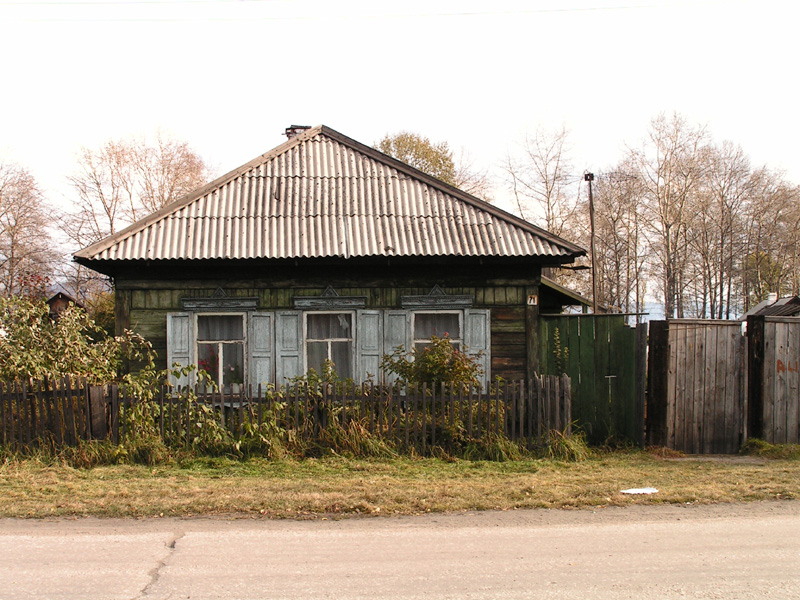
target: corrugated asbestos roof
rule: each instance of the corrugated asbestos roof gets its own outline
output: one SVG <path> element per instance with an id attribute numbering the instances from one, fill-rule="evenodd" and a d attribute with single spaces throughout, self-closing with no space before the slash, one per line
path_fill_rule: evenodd
<path id="1" fill-rule="evenodd" d="M 326 127 L 320 125 L 294 137 L 282 145 L 110 237 L 76 253 L 75 259 L 85 264 L 102 261 L 209 259 L 259 259 L 392 256 L 554 257 L 551 262 L 567 262 L 586 251 L 574 245 L 398 161 Z"/>

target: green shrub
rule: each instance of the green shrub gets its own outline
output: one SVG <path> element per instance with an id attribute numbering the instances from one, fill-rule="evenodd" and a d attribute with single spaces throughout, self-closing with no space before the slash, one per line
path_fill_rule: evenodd
<path id="1" fill-rule="evenodd" d="M 404 346 L 398 346 L 391 355 L 384 355 L 380 369 L 398 376 L 398 383 L 403 385 L 424 383 L 438 388 L 442 384 L 461 386 L 465 389 L 480 387 L 479 378 L 483 371 L 478 362 L 478 357 L 469 355 L 455 348 L 446 334 L 441 339 L 433 335 L 429 345 L 422 347 L 415 347 L 409 355 Z"/>
<path id="2" fill-rule="evenodd" d="M 44 302 L 20 297 L 7 297 L 0 300 L 0 381 L 43 379 L 54 375 L 88 379 L 91 384 L 100 384 L 118 380 L 120 368 L 124 361 L 140 362 L 146 366 L 152 362 L 155 356 L 151 345 L 139 335 L 127 330 L 120 336 L 108 336 L 81 308 L 71 305 L 54 320 L 50 318 L 48 305 Z"/>

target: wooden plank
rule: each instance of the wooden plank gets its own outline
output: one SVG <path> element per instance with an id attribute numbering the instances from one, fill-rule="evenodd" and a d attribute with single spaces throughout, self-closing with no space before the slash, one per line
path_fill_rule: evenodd
<path id="1" fill-rule="evenodd" d="M 739 338 L 741 334 L 741 327 L 731 327 L 720 336 L 724 341 L 724 351 L 721 355 L 717 373 L 718 383 L 723 395 L 722 412 L 716 426 L 715 434 L 722 448 L 721 453 L 735 453 L 738 449 L 738 436 L 736 436 L 734 424 L 737 417 L 738 391 L 736 383 L 736 376 L 742 366 L 739 359 Z"/>
<path id="2" fill-rule="evenodd" d="M 566 431 L 568 436 L 572 436 L 572 421 L 573 423 L 571 412 L 571 379 L 565 375 L 562 378 L 561 388 L 564 396 L 564 400 L 566 419 Z"/>
<path id="3" fill-rule="evenodd" d="M 646 444 L 654 446 L 667 446 L 668 381 L 669 365 L 668 338 L 669 334 L 666 321 L 653 321 L 649 323 L 646 402 L 644 410 L 646 414 L 645 427 L 645 436 Z M 574 396 L 574 377 L 572 383 Z"/>
<path id="4" fill-rule="evenodd" d="M 643 448 L 646 443 L 646 409 L 647 367 L 647 357 L 648 327 L 647 323 L 637 323 L 635 331 L 635 391 L 634 395 L 636 434 L 634 440 L 639 447 Z"/>
<path id="5" fill-rule="evenodd" d="M 422 451 L 424 455 L 427 448 L 427 416 L 428 412 L 427 408 L 428 400 L 428 385 L 423 382 L 421 393 L 421 410 L 422 422 L 421 426 L 422 428 L 421 432 L 422 438 Z"/>
<path id="6" fill-rule="evenodd" d="M 543 383 L 540 377 L 536 377 L 530 382 L 533 402 L 534 418 L 534 430 L 536 438 L 535 443 L 538 447 L 543 443 L 542 439 L 543 419 L 544 412 L 543 403 Z"/>
<path id="7" fill-rule="evenodd" d="M 788 360 L 787 355 L 787 329 L 775 323 L 769 323 L 770 331 L 775 342 L 774 347 L 776 360 L 774 400 L 773 411 L 774 443 L 783 444 L 787 443 L 786 410 L 786 401 L 789 387 L 788 382 L 789 371 L 787 367 Z"/>
<path id="8" fill-rule="evenodd" d="M 702 361 L 696 361 L 697 351 L 696 340 L 694 335 L 695 331 L 689 324 L 675 323 L 670 323 L 670 328 L 675 328 L 675 370 L 673 376 L 675 380 L 675 393 L 671 400 L 674 405 L 674 420 L 671 424 L 673 428 L 674 448 L 689 453 L 694 453 L 694 443 L 696 438 L 692 434 L 696 432 L 696 417 L 695 410 L 699 403 L 702 409 L 702 394 L 700 390 L 702 385 Z"/>
<path id="9" fill-rule="evenodd" d="M 184 424 L 183 428 L 185 437 L 184 442 L 186 448 L 191 447 L 191 399 L 188 393 L 188 388 L 185 393 L 180 395 L 180 402 L 181 400 L 180 410 Z M 211 403 L 213 408 L 213 398 L 214 394 L 212 392 L 211 397 Z"/>
<path id="10" fill-rule="evenodd" d="M 774 405 L 776 388 L 776 379 L 777 361 L 775 351 L 775 341 L 773 333 L 774 329 L 772 326 L 768 328 L 765 322 L 763 345 L 764 366 L 763 387 L 764 400 L 762 421 L 763 427 L 763 439 L 771 443 L 776 443 L 775 434 L 775 424 L 773 418 Z"/>
<path id="11" fill-rule="evenodd" d="M 419 396 L 419 387 L 417 383 L 415 383 L 412 389 L 412 395 L 411 399 L 413 410 L 412 416 L 413 426 L 413 444 L 415 449 L 420 448 L 419 439 L 419 403 L 420 405 Z"/>
<path id="12" fill-rule="evenodd" d="M 22 409 L 20 416 L 24 424 L 25 438 L 24 438 L 26 446 L 30 447 L 32 439 L 31 436 L 31 423 L 33 416 L 31 409 L 31 403 L 28 391 L 28 385 L 26 381 L 22 381 Z"/>
<path id="13" fill-rule="evenodd" d="M 406 388 L 405 392 L 406 398 L 400 402 L 404 402 L 403 418 L 404 422 L 404 434 L 405 448 L 407 451 L 410 447 L 409 418 L 410 407 L 409 400 L 408 396 L 409 396 L 408 388 Z"/>
<path id="14" fill-rule="evenodd" d="M 471 440 L 473 437 L 473 408 L 474 388 L 470 388 L 466 400 L 467 405 L 466 409 L 467 415 L 467 423 L 468 435 Z"/>
<path id="15" fill-rule="evenodd" d="M 593 380 L 596 426 L 598 432 L 595 437 L 597 442 L 605 441 L 618 433 L 614 428 L 615 422 L 612 407 L 613 403 L 617 401 L 614 397 L 613 393 L 616 387 L 614 380 L 620 375 L 612 366 L 612 355 L 614 351 L 610 338 L 610 318 L 601 316 L 594 316 L 590 319 L 594 327 L 594 334 L 593 351 L 589 356 L 594 366 L 594 376 Z M 582 365 L 584 372 L 586 372 L 586 366 Z M 601 435 L 604 440 L 599 440 Z"/>
<path id="16" fill-rule="evenodd" d="M 800 444 L 800 322 L 783 324 L 779 325 L 787 328 L 787 355 L 788 361 L 787 370 L 790 376 L 787 392 L 787 443 Z"/>
<path id="17" fill-rule="evenodd" d="M 747 320 L 747 350 L 748 354 L 747 361 L 748 374 L 747 381 L 747 428 L 748 436 L 759 438 L 764 438 L 764 421 L 763 423 L 765 397 L 763 392 L 765 368 L 764 355 L 764 317 L 750 316 Z"/>
<path id="18" fill-rule="evenodd" d="M 7 407 L 8 397 L 8 383 L 0 381 L 0 443 L 4 446 L 9 445 L 7 435 L 8 421 L 9 411 Z"/>
<path id="19" fill-rule="evenodd" d="M 595 333 L 596 317 L 592 315 L 570 320 L 570 360 L 575 348 L 577 348 L 577 375 L 580 383 L 575 396 L 576 405 L 581 408 L 583 425 L 587 427 L 588 439 L 591 444 L 602 444 L 607 436 L 607 425 L 601 421 L 606 412 L 604 408 L 598 405 L 603 401 L 608 402 L 608 389 L 602 385 L 598 390 L 598 366 L 595 362 Z M 600 367 L 600 379 L 604 385 L 607 363 Z M 547 384 L 548 396 L 548 410 L 552 409 L 550 394 L 550 384 L 548 380 Z M 552 426 L 552 421 L 548 418 L 548 431 Z M 573 375 L 573 370 L 567 372 Z"/>
<path id="20" fill-rule="evenodd" d="M 724 385 L 725 363 L 727 344 L 726 327 L 712 326 L 705 328 L 705 346 L 704 351 L 706 375 L 703 420 L 703 430 L 701 452 L 707 454 L 724 452 L 724 445 L 719 434 L 718 427 L 720 423 L 724 423 L 724 409 L 725 405 L 724 386 L 719 384 L 721 379 Z"/>
<path id="21" fill-rule="evenodd" d="M 726 453 L 735 453 L 739 451 L 743 439 L 742 435 L 744 424 L 744 388 L 742 384 L 746 368 L 744 339 L 742 333 L 741 326 L 731 327 L 730 338 L 731 347 L 729 353 L 725 384 L 726 392 L 726 415 L 724 431 L 724 435 L 727 441 L 726 446 Z"/>
<path id="22" fill-rule="evenodd" d="M 610 426 L 612 434 L 620 440 L 633 440 L 635 436 L 635 429 L 633 425 L 635 410 L 633 400 L 635 388 L 634 365 L 635 340 L 634 330 L 627 326 L 624 317 L 615 315 L 610 315 L 603 318 L 607 326 L 608 341 L 606 346 L 608 361 L 608 375 Z"/>
<path id="23" fill-rule="evenodd" d="M 36 409 L 38 421 L 37 426 L 37 433 L 36 437 L 42 442 L 46 441 L 47 431 L 47 423 L 45 411 L 44 383 L 43 379 L 35 382 Z"/>
<path id="24" fill-rule="evenodd" d="M 24 447 L 24 428 L 22 420 L 22 389 L 18 380 L 14 385 L 15 408 L 13 412 L 12 425 L 15 420 L 17 433 L 16 440 L 16 446 L 19 450 Z M 13 429 L 12 431 L 12 438 L 13 436 Z"/>

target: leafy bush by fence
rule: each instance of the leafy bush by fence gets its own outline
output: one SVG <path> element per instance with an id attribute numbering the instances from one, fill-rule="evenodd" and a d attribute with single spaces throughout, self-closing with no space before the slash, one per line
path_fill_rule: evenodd
<path id="1" fill-rule="evenodd" d="M 160 387 L 149 401 L 142 401 L 114 385 L 88 386 L 85 381 L 62 379 L 36 381 L 32 384 L 0 384 L 0 444 L 11 449 L 46 446 L 55 448 L 77 444 L 79 440 L 109 440 L 118 445 L 142 435 L 158 438 L 169 447 L 192 447 L 201 451 L 212 451 L 216 447 L 233 447 L 243 452 L 243 445 L 269 453 L 270 444 L 291 442 L 313 455 L 316 448 L 347 446 L 348 439 L 372 440 L 380 448 L 429 454 L 438 448 L 448 452 L 463 452 L 470 442 L 491 437 L 513 440 L 532 448 L 547 445 L 552 431 L 570 432 L 570 378 L 543 375 L 527 382 L 521 381 L 499 385 L 489 392 L 463 391 L 463 387 L 443 385 L 433 388 L 426 385 L 395 389 L 372 385 L 327 384 L 248 389 L 236 394 Z"/>

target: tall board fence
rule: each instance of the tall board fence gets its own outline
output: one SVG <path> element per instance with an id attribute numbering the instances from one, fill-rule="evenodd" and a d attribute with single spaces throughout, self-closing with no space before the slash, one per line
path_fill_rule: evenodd
<path id="1" fill-rule="evenodd" d="M 654 321 L 650 323 L 648 393 L 647 414 L 647 438 L 649 444 L 669 447 L 683 452 L 695 454 L 736 453 L 746 437 L 746 350 L 741 321 L 679 319 L 667 321 Z"/>
<path id="2" fill-rule="evenodd" d="M 628 327 L 625 314 L 561 314 L 557 315 L 540 315 L 540 365 L 543 373 L 568 375 L 572 383 L 572 416 L 576 425 L 586 433 L 589 444 L 602 444 L 611 439 L 644 444 L 644 419 L 647 343 L 647 324 Z"/>
<path id="3" fill-rule="evenodd" d="M 238 440 L 245 432 L 268 422 L 304 439 L 311 439 L 334 427 L 347 427 L 355 421 L 371 434 L 392 442 L 399 448 L 425 453 L 436 446 L 451 450 L 457 433 L 460 439 L 479 439 L 488 435 L 503 436 L 535 448 L 548 443 L 552 431 L 571 434 L 571 385 L 568 377 L 542 376 L 528 381 L 509 383 L 486 393 L 475 390 L 466 392 L 450 386 L 432 387 L 411 387 L 400 390 L 364 385 L 334 390 L 333 386 L 284 388 L 278 392 L 254 389 L 235 394 L 177 391 L 167 387 L 158 388 L 149 404 L 149 417 L 164 441 L 172 445 L 190 445 L 199 420 L 210 419 Z M 46 445 L 52 447 L 78 444 L 80 440 L 109 439 L 116 443 L 124 441 L 131 431 L 130 415 L 141 400 L 121 392 L 117 385 L 95 387 L 68 380 L 36 381 L 32 385 L 0 384 L 0 445 L 17 449 Z"/>
<path id="4" fill-rule="evenodd" d="M 748 422 L 750 436 L 761 438 L 771 443 L 800 443 L 800 318 L 782 317 L 750 316 L 747 321 L 749 367 Z"/>

